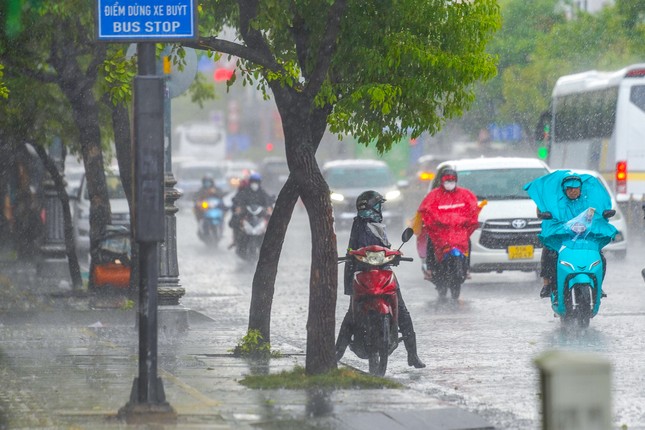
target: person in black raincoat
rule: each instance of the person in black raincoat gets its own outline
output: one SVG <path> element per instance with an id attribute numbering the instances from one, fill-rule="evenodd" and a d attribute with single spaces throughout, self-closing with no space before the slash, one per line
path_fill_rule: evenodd
<path id="1" fill-rule="evenodd" d="M 391 247 L 385 231 L 385 226 L 382 222 L 382 214 L 381 209 L 382 203 L 386 201 L 381 194 L 374 191 L 364 191 L 357 199 L 356 205 L 358 213 L 353 222 L 348 247 L 348 251 L 371 245 L 378 245 L 386 247 Z M 426 365 L 419 358 L 417 352 L 416 337 L 411 318 L 401 294 L 400 289 L 397 285 L 398 307 L 398 323 L 408 355 L 408 365 L 423 369 Z M 350 299 L 349 309 L 342 322 L 336 345 L 336 360 L 340 360 L 350 342 L 353 330 L 352 323 L 352 304 Z M 346 262 L 344 274 L 344 293 L 351 297 L 353 293 L 352 283 L 354 272 L 363 270 L 363 264 L 351 260 Z"/>

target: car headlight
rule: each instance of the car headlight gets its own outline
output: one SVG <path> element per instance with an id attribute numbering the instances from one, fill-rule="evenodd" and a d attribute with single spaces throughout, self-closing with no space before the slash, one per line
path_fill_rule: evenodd
<path id="1" fill-rule="evenodd" d="M 392 190 L 386 193 L 385 198 L 388 201 L 390 201 L 398 199 L 401 195 L 401 194 L 400 190 L 396 189 L 398 190 Z"/>
<path id="2" fill-rule="evenodd" d="M 330 197 L 332 201 L 341 202 L 345 199 L 343 195 L 339 193 L 333 192 L 332 192 L 330 196 Z"/>

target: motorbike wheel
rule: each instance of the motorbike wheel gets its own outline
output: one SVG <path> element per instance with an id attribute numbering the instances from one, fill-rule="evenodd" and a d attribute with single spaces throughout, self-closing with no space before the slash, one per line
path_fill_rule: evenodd
<path id="1" fill-rule="evenodd" d="M 388 361 L 390 350 L 390 337 L 391 319 L 390 315 L 385 315 L 380 318 L 380 328 L 376 334 L 377 340 L 376 344 L 377 346 L 376 350 L 371 352 L 368 359 L 369 373 L 378 376 L 384 376 L 387 368 Z"/>
<path id="2" fill-rule="evenodd" d="M 589 326 L 591 315 L 591 290 L 590 286 L 586 285 L 581 285 L 576 288 L 576 297 L 577 307 L 576 311 L 577 321 L 580 328 L 586 328 Z"/>

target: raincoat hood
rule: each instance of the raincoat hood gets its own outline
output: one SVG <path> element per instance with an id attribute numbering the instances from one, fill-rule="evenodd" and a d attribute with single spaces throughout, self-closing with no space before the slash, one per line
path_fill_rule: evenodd
<path id="1" fill-rule="evenodd" d="M 540 212 L 550 212 L 553 218 L 542 221 L 542 231 L 539 236 L 545 246 L 557 251 L 568 234 L 565 228 L 566 223 L 590 207 L 595 209 L 592 227 L 592 239 L 599 244 L 601 248 L 610 242 L 617 233 L 617 229 L 601 216 L 605 210 L 611 209 L 612 205 L 610 195 L 601 182 L 594 176 L 587 174 L 578 174 L 569 170 L 557 170 L 551 173 L 538 178 L 526 184 L 523 188 L 535 203 Z M 572 200 L 567 197 L 564 190 L 565 184 L 571 180 L 578 181 L 578 177 L 581 184 L 581 193 L 577 199 Z M 574 176 L 573 180 L 568 178 Z"/>

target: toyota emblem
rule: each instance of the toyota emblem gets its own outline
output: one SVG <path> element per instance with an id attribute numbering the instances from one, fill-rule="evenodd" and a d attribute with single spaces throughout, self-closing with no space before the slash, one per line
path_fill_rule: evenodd
<path id="1" fill-rule="evenodd" d="M 526 227 L 527 223 L 527 221 L 523 219 L 514 219 L 511 224 L 513 228 L 518 229 L 522 229 Z"/>

